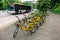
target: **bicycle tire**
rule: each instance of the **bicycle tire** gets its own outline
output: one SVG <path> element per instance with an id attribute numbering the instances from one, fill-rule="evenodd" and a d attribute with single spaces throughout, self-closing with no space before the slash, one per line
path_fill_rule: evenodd
<path id="1" fill-rule="evenodd" d="M 19 29 L 18 24 L 13 34 L 13 38 L 15 38 L 17 35 Z"/>
<path id="2" fill-rule="evenodd" d="M 32 33 L 35 33 L 38 29 L 38 28 L 37 24 L 34 28 L 34 30 L 28 30 Z"/>

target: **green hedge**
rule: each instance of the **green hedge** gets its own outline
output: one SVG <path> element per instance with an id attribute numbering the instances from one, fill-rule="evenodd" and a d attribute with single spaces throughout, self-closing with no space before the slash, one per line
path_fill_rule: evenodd
<path id="1" fill-rule="evenodd" d="M 52 13 L 59 14 L 60 15 L 60 6 L 55 9 L 51 11 L 54 12 Z"/>

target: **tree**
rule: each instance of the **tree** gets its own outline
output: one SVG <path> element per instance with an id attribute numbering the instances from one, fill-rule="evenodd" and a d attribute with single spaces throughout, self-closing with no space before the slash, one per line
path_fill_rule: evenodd
<path id="1" fill-rule="evenodd" d="M 60 2 L 60 0 L 38 0 L 37 3 L 37 9 L 38 9 L 40 13 L 46 13 L 48 10 L 49 9 L 55 8 L 58 7 L 58 6 Z"/>
<path id="2" fill-rule="evenodd" d="M 50 5 L 52 9 L 53 9 L 59 6 L 60 0 L 51 0 Z"/>
<path id="3" fill-rule="evenodd" d="M 40 13 L 46 13 L 50 6 L 49 7 L 50 3 L 49 2 L 51 1 L 42 0 L 38 0 L 37 3 L 37 9 L 38 9 Z"/>
<path id="4" fill-rule="evenodd" d="M 0 11 L 2 9 L 6 9 L 7 5 L 10 3 L 15 3 L 13 2 L 20 3 L 22 2 L 19 0 L 0 0 Z"/>

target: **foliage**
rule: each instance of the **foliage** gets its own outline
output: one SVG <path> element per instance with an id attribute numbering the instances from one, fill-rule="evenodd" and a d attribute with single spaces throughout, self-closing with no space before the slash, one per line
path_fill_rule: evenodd
<path id="1" fill-rule="evenodd" d="M 49 9 L 51 9 L 55 8 L 59 6 L 60 0 L 38 0 L 37 3 L 37 10 L 38 8 L 40 15 L 42 12 L 42 14 L 46 13 Z"/>
<path id="2" fill-rule="evenodd" d="M 60 0 L 51 0 L 50 5 L 52 9 L 54 9 L 58 7 L 60 2 Z"/>
<path id="3" fill-rule="evenodd" d="M 48 11 L 46 10 L 48 10 L 50 6 L 49 7 L 50 3 L 49 2 L 51 1 L 43 0 L 38 0 L 37 3 L 37 8 L 39 11 L 40 12 L 44 13 Z"/>
<path id="4" fill-rule="evenodd" d="M 51 11 L 57 14 L 60 14 L 60 6 L 55 9 Z"/>
<path id="5" fill-rule="evenodd" d="M 31 15 L 35 15 L 39 14 L 39 11 L 34 11 L 36 12 L 31 13 Z"/>
<path id="6" fill-rule="evenodd" d="M 9 2 L 13 3 L 14 2 L 16 1 L 14 0 L 9 0 Z"/>
<path id="7" fill-rule="evenodd" d="M 28 6 L 32 6 L 32 8 L 36 8 L 36 3 L 34 3 L 30 1 L 27 1 L 23 2 L 23 4 Z"/>
<path id="8" fill-rule="evenodd" d="M 15 3 L 13 2 L 20 3 L 22 2 L 18 0 L 0 0 L 0 11 L 2 9 L 6 9 L 6 8 L 9 3 Z"/>
<path id="9" fill-rule="evenodd" d="M 40 14 L 38 10 L 36 11 L 30 14 L 33 15 L 39 15 Z M 47 16 L 49 16 L 49 14 L 47 13 L 44 14 Z"/>

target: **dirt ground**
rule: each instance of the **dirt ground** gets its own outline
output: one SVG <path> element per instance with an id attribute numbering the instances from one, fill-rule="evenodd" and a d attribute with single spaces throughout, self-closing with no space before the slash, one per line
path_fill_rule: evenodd
<path id="1" fill-rule="evenodd" d="M 44 25 L 37 30 L 37 32 L 32 35 L 29 35 L 26 31 L 22 31 L 21 28 L 18 33 L 16 38 L 14 39 L 12 36 L 16 26 L 14 24 L 2 30 L 0 30 L 0 40 L 60 40 L 60 15 L 54 14 L 53 15 L 50 11 L 49 14 L 49 15 L 46 19 L 46 23 L 44 23 Z"/>

